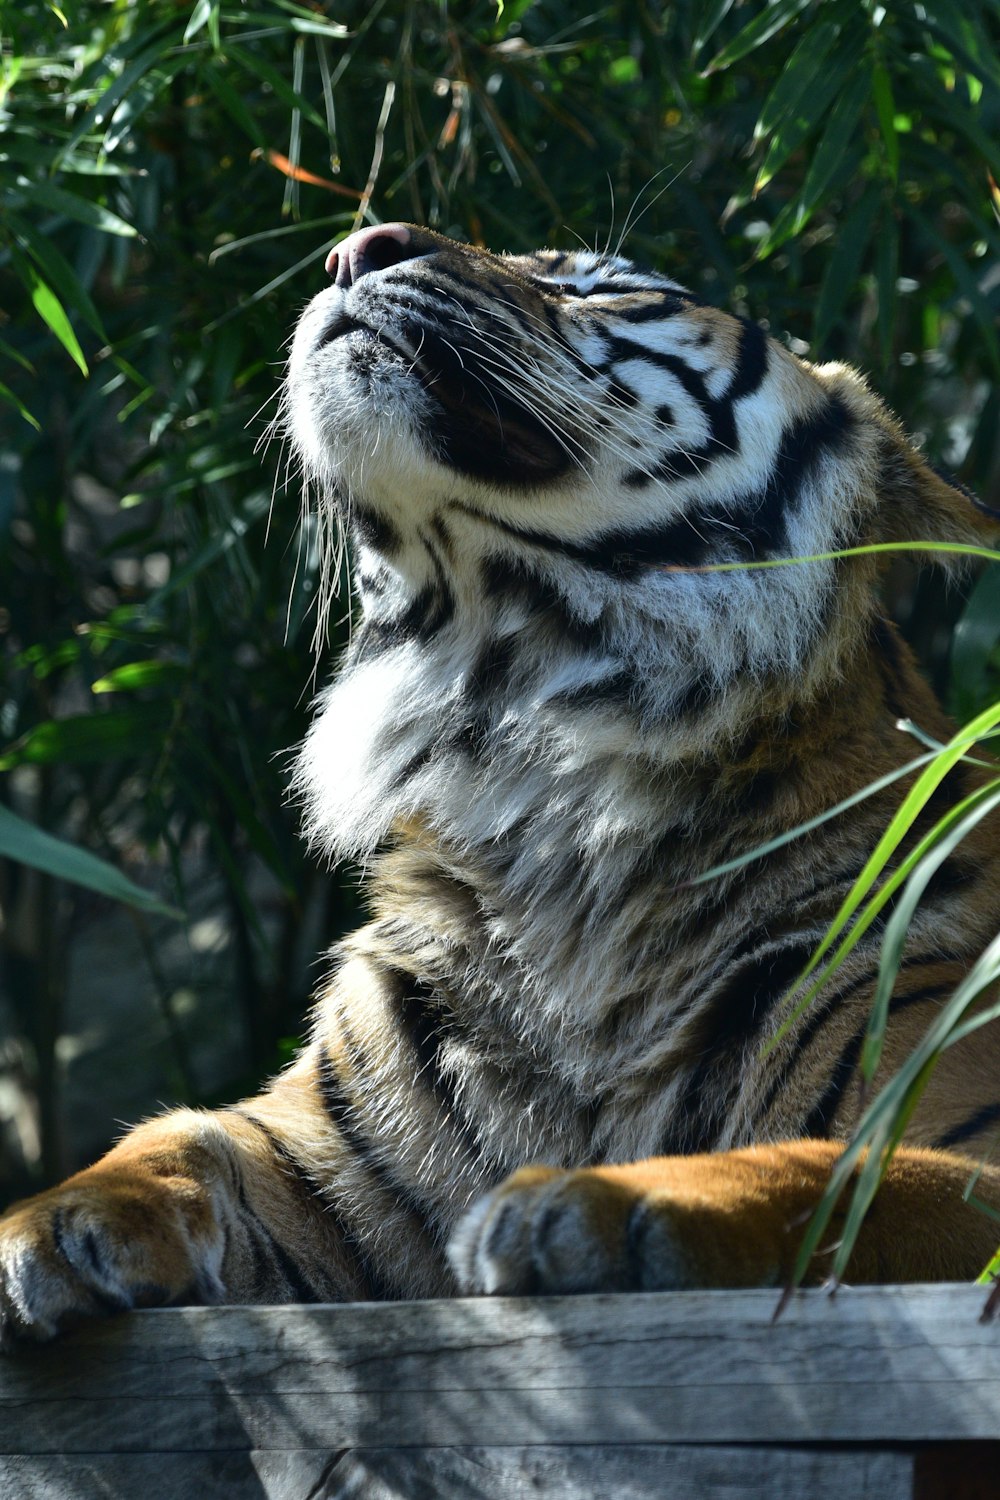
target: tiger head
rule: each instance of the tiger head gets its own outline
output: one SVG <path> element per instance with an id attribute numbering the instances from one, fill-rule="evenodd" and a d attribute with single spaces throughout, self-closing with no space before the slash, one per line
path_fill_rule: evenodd
<path id="1" fill-rule="evenodd" d="M 309 473 L 329 492 L 351 498 L 353 524 L 398 547 L 446 510 L 570 555 L 576 550 L 602 570 L 631 577 L 649 565 L 688 566 L 817 550 L 834 539 L 904 535 L 909 519 L 888 513 L 912 500 L 914 532 L 936 540 L 943 519 L 951 538 L 968 513 L 929 470 L 925 473 L 897 426 L 856 373 L 841 365 L 809 366 L 750 322 L 711 307 L 667 276 L 643 270 L 618 256 L 578 251 L 499 256 L 399 223 L 366 229 L 341 242 L 326 261 L 334 283 L 308 305 L 295 335 L 287 394 L 292 431 Z M 865 526 L 865 512 L 888 512 Z"/>
<path id="2" fill-rule="evenodd" d="M 667 276 L 588 250 L 500 256 L 400 223 L 349 235 L 328 257 L 332 284 L 307 306 L 295 335 L 286 390 L 288 425 L 323 518 L 346 521 L 355 535 L 363 619 L 343 681 L 369 667 L 369 688 L 398 704 L 384 742 L 405 744 L 414 765 L 436 759 L 444 742 L 490 738 L 501 720 L 468 706 L 487 680 L 513 723 L 533 705 L 535 732 L 558 736 L 546 719 L 590 713 L 585 736 L 576 717 L 572 740 L 606 748 L 616 737 L 599 711 L 611 701 L 630 719 L 630 740 L 678 750 L 734 731 L 765 694 L 806 693 L 835 676 L 875 608 L 877 564 L 869 557 L 764 570 L 713 571 L 714 566 L 813 556 L 870 541 L 982 539 L 970 499 L 932 472 L 861 377 L 842 364 L 811 366 L 748 321 L 716 310 Z M 423 700 L 434 702 L 439 731 L 407 735 L 401 726 L 421 719 Z M 386 679 L 377 689 L 372 674 L 381 658 Z"/>

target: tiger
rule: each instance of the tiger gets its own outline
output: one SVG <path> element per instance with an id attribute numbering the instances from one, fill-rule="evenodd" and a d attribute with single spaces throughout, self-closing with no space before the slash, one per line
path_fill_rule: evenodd
<path id="1" fill-rule="evenodd" d="M 136 1126 L 95 1165 L 9 1210 L 0 1222 L 0 1321 L 4 1345 L 48 1337 L 86 1317 L 150 1305 L 384 1300 L 482 1294 L 528 1295 L 786 1284 L 808 1219 L 859 1116 L 858 1065 L 880 962 L 877 923 L 796 1019 L 786 1001 L 897 805 L 903 780 L 829 820 L 819 814 L 902 767 L 914 754 L 899 719 L 943 742 L 951 726 L 880 601 L 881 554 L 841 555 L 867 543 L 984 541 L 997 519 L 927 463 L 862 377 L 842 363 L 808 364 L 753 322 L 714 307 L 663 272 L 589 249 L 499 255 L 411 224 L 357 228 L 328 254 L 329 280 L 297 322 L 284 388 L 283 420 L 329 551 L 343 526 L 351 537 L 358 624 L 295 762 L 293 783 L 316 854 L 362 865 L 371 917 L 332 950 L 304 1049 L 258 1096 L 215 1111 L 180 1108 Z M 993 1222 L 963 1197 L 1000 1121 L 1000 1042 L 989 1027 L 943 1053 L 859 1236 L 847 1274 L 860 1282 L 974 1277 L 995 1249 Z M 983 822 L 943 862 L 912 922 L 900 967 L 878 1080 L 893 1076 L 997 928 L 1000 864 L 995 829 Z M 992 773 L 963 760 L 925 813 L 920 830 Z M 997 1200 L 1000 1171 L 987 1163 L 976 1193 Z M 772 569 L 716 567 L 785 558 L 817 559 Z"/>

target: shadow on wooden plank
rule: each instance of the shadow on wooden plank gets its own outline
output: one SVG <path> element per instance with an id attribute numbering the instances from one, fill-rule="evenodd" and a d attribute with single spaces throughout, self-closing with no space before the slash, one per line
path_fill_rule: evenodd
<path id="1" fill-rule="evenodd" d="M 0 1458 L 0 1492 L 6 1500 L 133 1500 L 145 1494 L 208 1500 L 526 1500 L 546 1496 L 558 1500 L 724 1500 L 904 1500 L 912 1500 L 912 1457 L 898 1452 L 650 1445 L 615 1448 L 589 1445 L 519 1447 L 392 1448 L 325 1454 L 320 1452 L 180 1454 L 121 1454 Z"/>

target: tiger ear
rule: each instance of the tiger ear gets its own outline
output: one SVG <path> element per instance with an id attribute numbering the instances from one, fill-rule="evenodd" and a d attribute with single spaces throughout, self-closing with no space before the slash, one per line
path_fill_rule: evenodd
<path id="1" fill-rule="evenodd" d="M 838 362 L 814 367 L 814 373 L 829 390 L 843 401 L 868 437 L 872 479 L 869 516 L 870 540 L 881 542 L 951 542 L 993 547 L 1000 541 L 1000 513 L 982 502 L 960 482 L 934 468 L 914 445 L 893 413 L 888 409 L 859 372 Z M 938 554 L 936 560 L 946 565 L 961 565 L 961 557 Z"/>
<path id="2" fill-rule="evenodd" d="M 1000 513 L 980 501 L 976 495 L 959 481 L 933 467 L 911 442 L 895 419 L 883 408 L 881 414 L 880 469 L 877 519 L 876 524 L 880 541 L 948 541 L 991 547 L 1000 539 Z"/>

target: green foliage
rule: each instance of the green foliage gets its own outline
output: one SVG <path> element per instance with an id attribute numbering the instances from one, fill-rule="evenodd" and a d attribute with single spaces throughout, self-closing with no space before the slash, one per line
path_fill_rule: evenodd
<path id="1" fill-rule="evenodd" d="M 287 339 L 334 239 L 360 222 L 402 217 L 511 251 L 581 238 L 614 248 L 628 223 L 627 251 L 674 274 L 706 297 L 762 319 L 797 350 L 863 365 L 940 459 L 998 505 L 997 407 L 986 391 L 998 368 L 1000 104 L 999 0 L 881 6 L 868 0 L 684 0 L 662 8 L 631 0 L 582 13 L 562 0 L 513 0 L 444 7 L 432 0 L 328 0 L 316 6 L 285 0 L 49 4 L 24 0 L 0 19 L 0 401 L 7 412 L 0 468 L 0 750 L 5 802 L 115 862 L 137 844 L 162 865 L 168 898 L 182 904 L 186 850 L 199 845 L 222 881 L 255 1004 L 247 1013 L 258 1058 L 296 1027 L 305 996 L 285 964 L 320 876 L 305 857 L 284 793 L 281 752 L 303 734 L 313 662 L 316 536 L 285 473 L 280 441 L 266 442 Z M 955 632 L 951 694 L 970 715 L 997 687 L 998 602 L 985 574 Z M 281 922 L 263 932 L 247 884 L 252 864 L 271 872 Z M 921 594 L 912 612 L 947 641 L 960 599 L 928 609 Z M 332 896 L 330 928 L 351 919 L 354 895 L 344 884 Z M 346 602 L 330 623 L 333 649 L 344 639 Z"/>
<path id="2" fill-rule="evenodd" d="M 865 1108 L 804 1236 L 792 1278 L 800 1282 L 822 1242 L 837 1205 L 856 1176 L 830 1267 L 830 1280 L 835 1285 L 845 1273 L 860 1227 L 884 1174 L 942 1054 L 986 1024 L 1000 1020 L 1000 1000 L 996 993 L 1000 975 L 1000 935 L 990 943 L 943 1006 L 913 1051 Z M 1000 809 L 1000 775 L 949 810 L 869 903 L 868 910 L 885 904 L 886 892 L 903 890 L 885 929 L 878 987 L 860 1060 L 860 1075 L 865 1098 L 869 1096 L 881 1056 L 889 1014 L 889 1002 L 900 967 L 907 930 L 921 898 L 935 873 L 981 820 Z M 944 746 L 923 776 L 934 775 L 939 782 L 950 767 L 980 739 L 994 732 L 1000 713 L 999 704 Z M 895 821 L 898 838 L 911 829 L 916 807 L 905 803 Z M 871 889 L 871 872 L 866 872 L 851 898 L 856 906 Z M 868 925 L 863 917 L 850 929 L 849 938 Z M 843 913 L 826 941 L 844 928 Z M 973 1198 L 975 1178 L 968 1184 L 967 1197 Z M 992 990 L 992 1000 L 981 1003 Z"/>
<path id="3" fill-rule="evenodd" d="M 24 863 L 58 878 L 71 881 L 109 898 L 157 915 L 178 915 L 125 877 L 111 865 L 88 852 L 56 838 L 14 814 L 6 807 L 0 806 L 0 854 L 7 858 Z"/>

